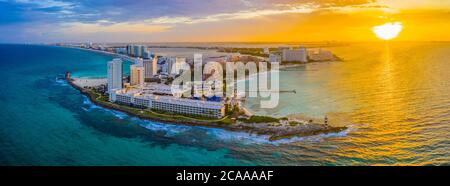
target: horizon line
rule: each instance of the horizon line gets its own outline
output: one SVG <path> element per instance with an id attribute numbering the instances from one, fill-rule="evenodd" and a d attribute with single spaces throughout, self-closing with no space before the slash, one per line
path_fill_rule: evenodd
<path id="1" fill-rule="evenodd" d="M 0 40 L 0 44 L 34 44 L 38 45 L 43 44 L 60 44 L 58 43 L 67 44 L 79 44 L 83 43 L 104 44 L 123 44 L 127 43 L 132 44 L 149 44 L 153 43 L 157 44 L 170 43 L 177 44 L 186 43 L 184 44 L 191 43 L 198 44 L 203 43 L 205 44 L 212 43 L 210 44 L 228 43 L 255 44 L 286 44 L 309 43 L 382 43 L 389 42 L 393 43 L 408 42 L 432 42 L 441 43 L 450 42 L 450 40 L 416 40 L 418 41 L 410 40 L 396 40 L 386 41 L 382 40 L 376 41 L 341 41 L 333 40 L 331 41 L 267 41 L 269 42 L 261 41 L 205 41 L 207 42 L 201 41 L 190 41 L 186 42 L 180 41 L 153 42 L 149 41 L 138 42 L 134 41 L 130 41 L 108 42 L 99 42 L 87 41 L 65 42 L 1 42 Z"/>

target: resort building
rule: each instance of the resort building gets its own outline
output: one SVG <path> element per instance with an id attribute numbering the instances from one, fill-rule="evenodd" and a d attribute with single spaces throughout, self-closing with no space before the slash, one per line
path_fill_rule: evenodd
<path id="1" fill-rule="evenodd" d="M 190 91 L 190 89 L 186 89 L 178 91 L 176 93 L 172 91 L 172 85 L 168 85 L 156 83 L 149 83 L 151 84 L 146 84 L 146 86 L 142 87 L 142 91 L 147 94 L 163 95 L 179 97 L 182 97 L 183 94 L 189 91 Z"/>
<path id="2" fill-rule="evenodd" d="M 150 55 L 146 46 L 140 45 L 127 45 L 126 50 L 127 50 L 127 54 L 134 57 L 148 58 Z"/>
<path id="3" fill-rule="evenodd" d="M 171 69 L 174 71 L 173 74 L 180 74 L 184 68 L 186 64 L 187 66 L 188 64 L 186 62 L 186 58 L 177 57 L 175 60 L 175 69 Z"/>
<path id="4" fill-rule="evenodd" d="M 194 65 L 196 63 L 203 64 L 203 55 L 199 53 L 195 53 L 194 56 Z"/>
<path id="5" fill-rule="evenodd" d="M 301 47 L 298 49 L 283 49 L 282 54 L 282 59 L 283 61 L 292 62 L 307 62 L 307 51 L 305 47 Z"/>
<path id="6" fill-rule="evenodd" d="M 116 53 L 121 54 L 126 54 L 127 52 L 126 48 L 116 48 L 114 49 Z"/>
<path id="7" fill-rule="evenodd" d="M 201 97 L 208 91 L 210 90 L 206 88 L 208 88 L 206 84 L 204 87 L 204 82 L 202 81 L 194 81 L 193 83 L 192 81 L 192 86 L 195 98 L 196 97 Z"/>
<path id="8" fill-rule="evenodd" d="M 194 68 L 194 81 L 198 81 L 200 81 L 200 87 L 203 83 L 201 82 L 203 79 L 202 80 L 203 70 L 203 58 L 202 54 L 195 53 L 194 56 L 194 64 L 193 62 Z M 194 82 L 194 86 L 195 86 L 195 82 Z"/>
<path id="9" fill-rule="evenodd" d="M 150 98 L 145 96 L 138 96 L 133 98 L 133 106 L 139 108 L 152 108 L 152 102 Z"/>
<path id="10" fill-rule="evenodd" d="M 141 89 L 145 92 L 145 93 L 161 95 L 170 95 L 172 96 L 171 86 L 169 85 L 154 83 L 150 83 L 152 84 L 147 84 L 150 86 L 146 86 Z"/>
<path id="11" fill-rule="evenodd" d="M 186 115 L 191 115 L 207 117 L 214 118 L 222 118 L 225 114 L 225 108 L 223 102 L 219 102 L 200 100 L 172 97 L 174 96 L 156 95 L 152 94 L 141 89 L 123 89 L 112 92 L 110 96 L 110 101 L 116 103 L 135 107 L 140 108 L 146 108 L 175 113 Z"/>
<path id="12" fill-rule="evenodd" d="M 276 54 L 270 54 L 269 57 L 269 61 L 270 63 L 277 62 L 281 62 L 281 56 L 280 56 Z"/>
<path id="13" fill-rule="evenodd" d="M 319 49 L 315 50 L 310 50 L 308 54 L 309 59 L 312 61 L 330 61 L 335 59 L 335 58 L 332 52 L 327 50 Z"/>
<path id="14" fill-rule="evenodd" d="M 132 103 L 133 96 L 126 94 L 119 94 L 118 94 L 113 93 L 109 95 L 113 95 L 111 97 L 111 101 L 115 102 L 120 104 L 129 105 Z"/>
<path id="15" fill-rule="evenodd" d="M 117 58 L 107 63 L 107 72 L 108 70 L 107 76 L 108 92 L 112 92 L 112 90 L 122 89 L 123 87 L 122 76 L 123 72 L 122 65 L 122 60 Z"/>
<path id="16" fill-rule="evenodd" d="M 173 72 L 174 66 L 176 59 L 177 58 L 171 57 L 167 57 L 166 61 L 166 65 L 167 71 L 166 69 L 167 74 L 172 75 L 170 74 L 174 74 Z"/>
<path id="17" fill-rule="evenodd" d="M 155 57 L 152 59 L 147 59 L 143 61 L 143 65 L 145 74 L 144 73 L 144 78 L 148 79 L 149 78 L 153 78 L 157 73 L 157 58 Z"/>
<path id="18" fill-rule="evenodd" d="M 157 110 L 161 110 L 171 112 L 182 114 L 194 115 L 207 117 L 214 118 L 222 118 L 225 114 L 225 108 L 223 102 L 215 102 L 209 101 L 197 100 L 178 98 L 167 96 L 155 96 L 152 102 L 152 108 Z"/>
<path id="19" fill-rule="evenodd" d="M 126 48 L 127 54 L 131 56 L 134 56 L 134 49 L 133 45 L 127 45 Z"/>
<path id="20" fill-rule="evenodd" d="M 144 75 L 144 71 L 145 71 L 143 66 L 137 65 L 131 65 L 130 70 L 130 85 L 133 86 L 143 86 L 145 78 Z"/>
<path id="21" fill-rule="evenodd" d="M 215 80 L 208 80 L 206 81 L 195 81 L 191 82 L 192 84 L 192 88 L 194 95 L 194 97 L 200 97 L 204 96 L 209 97 L 215 96 L 217 97 L 221 97 L 223 96 L 222 89 L 222 82 Z"/>
<path id="22" fill-rule="evenodd" d="M 121 89 L 123 90 L 118 90 L 112 93 L 110 99 L 111 102 L 113 102 L 124 105 L 131 106 L 139 108 L 151 108 L 151 98 L 140 92 L 139 89 Z"/>

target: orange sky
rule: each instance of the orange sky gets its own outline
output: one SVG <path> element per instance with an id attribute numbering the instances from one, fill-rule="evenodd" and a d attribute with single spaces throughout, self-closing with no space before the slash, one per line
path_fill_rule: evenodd
<path id="1" fill-rule="evenodd" d="M 0 25 L 0 29 L 7 34 L 0 35 L 0 41 L 10 41 L 73 42 L 229 42 L 291 42 L 314 41 L 381 41 L 372 32 L 372 27 L 390 22 L 402 22 L 403 30 L 395 40 L 400 41 L 450 41 L 450 0 L 232 0 L 211 0 L 207 2 L 199 0 L 192 0 L 188 1 L 174 0 L 161 1 L 160 3 L 167 2 L 163 11 L 156 6 L 147 5 L 128 7 L 117 7 L 108 11 L 103 8 L 96 10 L 88 10 L 89 6 L 80 4 L 74 5 L 52 0 L 33 4 L 29 1 L 18 1 L 28 6 L 36 6 L 36 10 L 32 12 L 37 15 L 27 16 L 34 19 L 27 22 L 11 23 Z M 43 7 L 56 7 L 64 11 L 55 12 L 41 12 Z M 137 1 L 129 4 L 146 2 L 148 1 Z M 77 11 L 88 11 L 88 13 L 77 13 Z M 138 9 L 143 6 L 150 9 Z M 23 11 L 25 15 L 31 11 Z M 83 15 L 87 18 L 80 19 Z M 105 6 L 111 5 L 106 2 Z"/>
<path id="2" fill-rule="evenodd" d="M 379 2 L 378 4 L 387 8 L 353 7 L 342 7 L 336 8 L 315 10 L 310 13 L 288 13 L 276 15 L 265 16 L 261 16 L 250 19 L 229 20 L 218 22 L 205 23 L 197 25 L 182 25 L 188 31 L 182 31 L 178 39 L 186 41 L 208 41 L 212 40 L 221 41 L 273 42 L 306 41 L 328 41 L 332 40 L 341 41 L 376 41 L 381 40 L 372 33 L 372 27 L 383 24 L 387 22 L 401 22 L 403 25 L 403 30 L 395 40 L 400 41 L 450 41 L 450 1 L 442 1 L 436 0 L 426 1 L 414 1 L 399 1 Z M 200 30 L 205 28 L 209 31 Z M 193 37 L 187 37 L 191 34 Z"/>
<path id="3" fill-rule="evenodd" d="M 396 0 L 392 1 L 379 1 L 372 3 L 354 6 L 333 7 L 321 8 L 311 8 L 305 7 L 304 11 L 280 13 L 267 13 L 255 11 L 251 13 L 245 12 L 239 12 L 232 16 L 239 17 L 215 21 L 198 21 L 198 23 L 186 24 L 168 24 L 169 28 L 165 31 L 152 33 L 148 35 L 162 36 L 162 41 L 166 41 L 170 36 L 170 41 L 192 42 L 205 41 L 213 41 L 260 42 L 284 42 L 307 41 L 379 41 L 380 39 L 375 36 L 371 30 L 374 26 L 383 24 L 387 22 L 401 22 L 403 25 L 403 30 L 398 37 L 393 40 L 400 41 L 450 41 L 450 1 L 436 0 L 411 0 L 405 1 Z M 150 41 L 156 40 L 149 36 Z M 239 18 L 243 14 L 243 18 Z"/>

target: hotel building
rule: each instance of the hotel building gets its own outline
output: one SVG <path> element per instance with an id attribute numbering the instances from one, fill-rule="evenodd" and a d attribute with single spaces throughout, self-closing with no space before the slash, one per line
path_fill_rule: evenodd
<path id="1" fill-rule="evenodd" d="M 131 65 L 130 70 L 130 82 L 131 86 L 143 86 L 144 82 L 144 71 L 145 71 L 143 66 L 137 65 Z"/>
<path id="2" fill-rule="evenodd" d="M 166 71 L 170 76 L 170 74 L 174 74 L 172 70 L 174 69 L 174 65 L 176 60 L 174 57 L 168 57 L 166 60 L 166 65 L 167 69 Z"/>
<path id="3" fill-rule="evenodd" d="M 200 116 L 215 118 L 222 118 L 225 114 L 225 108 L 223 103 L 219 102 L 205 101 L 201 100 L 183 99 L 167 96 L 155 96 L 152 102 L 152 108 L 157 110 L 161 110 L 171 112 L 183 114 L 195 115 Z"/>
<path id="4" fill-rule="evenodd" d="M 189 65 L 186 62 L 186 58 L 182 58 L 178 57 L 175 60 L 175 66 L 174 64 L 175 69 L 171 69 L 174 71 L 173 74 L 180 74 L 183 69 L 185 68 L 182 68 L 186 65 Z"/>
<path id="5" fill-rule="evenodd" d="M 107 63 L 107 72 L 108 70 L 107 76 L 108 92 L 112 92 L 114 90 L 121 89 L 123 88 L 122 75 L 123 70 L 122 67 L 122 60 L 117 58 Z"/>
<path id="6" fill-rule="evenodd" d="M 335 60 L 335 58 L 332 52 L 327 50 L 319 49 L 315 50 L 310 50 L 308 54 L 308 58 L 309 57 L 311 61 L 330 61 Z"/>
<path id="7" fill-rule="evenodd" d="M 205 81 L 195 81 L 191 82 L 192 88 L 194 95 L 194 97 L 200 97 L 204 96 L 209 97 L 215 96 L 218 97 L 222 97 L 223 95 L 222 89 L 223 83 L 219 81 L 215 80 L 207 80 Z"/>
<path id="8" fill-rule="evenodd" d="M 200 81 L 202 80 L 203 68 L 203 58 L 202 54 L 200 54 L 196 53 L 195 55 L 194 53 L 194 71 L 198 71 L 200 73 L 194 73 L 194 81 Z"/>
<path id="9" fill-rule="evenodd" d="M 157 58 L 155 57 L 152 59 L 148 59 L 143 61 L 143 65 L 145 73 L 144 76 L 144 78 L 153 78 L 157 73 Z"/>
<path id="10" fill-rule="evenodd" d="M 281 62 L 281 56 L 280 56 L 276 54 L 270 54 L 269 57 L 269 61 L 270 63 L 277 62 Z"/>
<path id="11" fill-rule="evenodd" d="M 283 49 L 282 52 L 282 59 L 283 61 L 294 62 L 307 62 L 307 52 L 306 48 L 302 47 L 299 48 L 301 49 Z"/>
<path id="12" fill-rule="evenodd" d="M 158 110 L 181 114 L 188 115 L 193 115 L 214 118 L 222 118 L 225 114 L 225 108 L 223 102 L 217 102 L 201 100 L 195 100 L 191 99 L 179 98 L 171 96 L 157 95 L 151 94 L 141 90 L 142 89 L 132 89 L 130 90 L 124 89 L 113 92 L 110 97 L 111 102 L 141 108 L 153 109 Z"/>
<path id="13" fill-rule="evenodd" d="M 128 55 L 135 57 L 148 58 L 150 55 L 146 46 L 140 45 L 127 45 L 126 50 Z"/>

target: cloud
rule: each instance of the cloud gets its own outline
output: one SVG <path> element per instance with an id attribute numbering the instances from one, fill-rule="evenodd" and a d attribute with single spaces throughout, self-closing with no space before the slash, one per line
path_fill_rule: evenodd
<path id="1" fill-rule="evenodd" d="M 331 7 L 338 7 L 354 5 L 360 5 L 374 2 L 371 0 L 238 0 L 210 0 L 206 1 L 202 0 L 192 0 L 188 1 L 182 0 L 135 0 L 131 1 L 127 0 L 116 0 L 112 1 L 104 0 L 79 0 L 77 1 L 71 0 L 1 0 L 20 9 L 25 16 L 30 21 L 65 22 L 96 22 L 97 20 L 106 19 L 117 22 L 122 22 L 139 21 L 153 19 L 156 21 L 166 18 L 170 21 L 174 19 L 180 20 L 180 18 L 200 21 L 199 17 L 212 20 L 219 15 L 222 17 L 254 17 L 251 12 L 265 12 L 269 14 L 286 11 L 290 11 L 285 9 L 298 9 L 298 7 L 314 7 L 318 8 Z"/>
<path id="2" fill-rule="evenodd" d="M 263 26 L 268 26 L 264 22 L 258 23 L 262 20 L 271 20 L 270 24 L 281 28 L 279 32 L 289 32 L 284 28 L 298 29 L 291 27 L 288 22 L 281 26 L 277 23 L 288 17 L 294 17 L 290 22 L 316 16 L 320 13 L 335 13 L 350 14 L 359 10 L 364 11 L 372 9 L 383 10 L 389 8 L 372 0 L 188 0 L 132 0 L 76 0 L 0 0 L 0 12 L 1 16 L 0 25 L 8 25 L 12 33 L 14 26 L 20 23 L 20 27 L 16 26 L 18 34 L 13 34 L 7 37 L 13 38 L 20 34 L 24 41 L 27 35 L 37 35 L 43 39 L 47 36 L 48 40 L 66 38 L 63 36 L 74 38 L 78 37 L 80 41 L 85 40 L 87 35 L 94 39 L 101 34 L 106 41 L 106 36 L 120 36 L 122 40 L 126 40 L 134 35 L 138 35 L 142 38 L 150 38 L 150 36 L 162 36 L 160 37 L 151 37 L 162 40 L 174 38 L 182 32 L 184 38 L 211 30 L 226 30 L 227 34 L 231 32 L 236 35 L 243 31 L 242 27 L 247 27 L 246 36 L 252 36 L 255 32 L 266 33 L 252 28 L 264 29 Z M 244 22 L 247 24 L 237 26 L 237 25 Z M 34 40 L 33 36 L 28 39 Z M 237 40 L 242 39 L 236 36 Z M 212 35 L 211 38 L 217 38 Z"/>
<path id="3" fill-rule="evenodd" d="M 119 23 L 112 23 L 106 20 L 100 20 L 96 23 L 80 23 L 82 22 L 60 24 L 61 28 L 58 29 L 57 32 L 67 34 L 74 34 L 97 33 L 102 33 L 107 32 L 112 33 L 116 32 L 116 33 L 120 32 L 131 33 L 153 33 L 167 31 L 171 26 L 157 25 L 151 25 L 143 23 L 131 23 L 127 22 Z"/>
<path id="4" fill-rule="evenodd" d="M 296 7 L 291 7 L 288 9 L 277 10 L 277 9 L 253 10 L 249 10 L 232 13 L 222 13 L 214 14 L 202 17 L 169 17 L 167 16 L 144 20 L 144 22 L 152 24 L 191 24 L 202 23 L 222 21 L 255 18 L 265 16 L 277 15 L 291 13 L 310 13 L 315 11 L 315 7 L 311 6 L 298 6 Z"/>
<path id="5" fill-rule="evenodd" d="M 74 3 L 70 2 L 61 1 L 55 0 L 16 0 L 12 2 L 14 2 L 20 4 L 24 4 L 33 5 L 38 8 L 49 8 L 58 7 L 64 9 L 70 9 L 74 7 L 75 5 Z"/>

